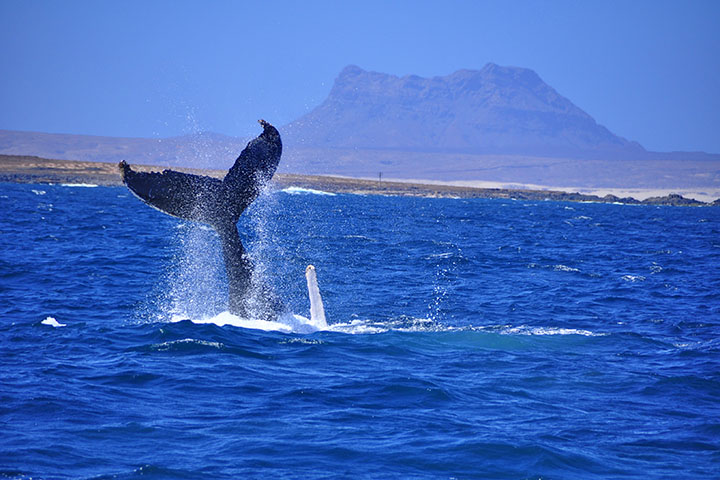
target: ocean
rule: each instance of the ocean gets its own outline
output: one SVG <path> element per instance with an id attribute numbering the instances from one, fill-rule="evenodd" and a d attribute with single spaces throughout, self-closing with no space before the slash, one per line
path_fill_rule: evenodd
<path id="1" fill-rule="evenodd" d="M 77 185 L 24 185 L 3 183 L 0 192 L 0 479 L 228 479 L 261 478 L 298 479 L 605 479 L 720 478 L 720 209 L 606 204 L 335 195 L 298 188 L 266 192 L 242 217 L 238 228 L 265 281 L 272 284 L 294 317 L 264 323 L 230 316 L 219 244 L 212 229 L 166 216 L 141 203 L 124 188 Z M 304 268 L 315 265 L 329 326 L 320 331 L 297 319 L 310 316 Z"/>

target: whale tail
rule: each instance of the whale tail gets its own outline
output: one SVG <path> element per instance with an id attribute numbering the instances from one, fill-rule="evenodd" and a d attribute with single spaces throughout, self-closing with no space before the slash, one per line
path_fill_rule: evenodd
<path id="1" fill-rule="evenodd" d="M 259 195 L 262 189 L 275 173 L 282 153 L 282 144 L 278 130 L 264 120 L 259 120 L 263 128 L 263 133 L 248 143 L 227 174 L 222 180 L 210 177 L 166 170 L 161 173 L 136 172 L 124 161 L 120 162 L 119 167 L 123 182 L 135 195 L 149 205 L 167 214 L 184 219 L 203 222 L 214 226 L 237 222 L 241 214 Z"/>
<path id="2" fill-rule="evenodd" d="M 252 314 L 265 317 L 274 316 L 280 303 L 268 287 L 260 287 L 260 298 L 255 301 L 251 312 L 248 304 L 253 268 L 252 263 L 243 246 L 236 225 L 241 214 L 259 195 L 276 170 L 282 153 L 282 144 L 278 130 L 264 120 L 260 120 L 263 130 L 262 134 L 250 141 L 222 180 L 210 177 L 166 170 L 161 173 L 136 172 L 124 161 L 120 162 L 119 167 L 123 182 L 136 196 L 149 205 L 167 214 L 180 218 L 209 224 L 216 230 L 220 238 L 229 286 L 229 308 L 231 313 L 246 317 Z"/>

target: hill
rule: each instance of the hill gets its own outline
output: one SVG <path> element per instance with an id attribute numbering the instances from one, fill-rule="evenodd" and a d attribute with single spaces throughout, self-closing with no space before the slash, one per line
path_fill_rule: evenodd
<path id="1" fill-rule="evenodd" d="M 401 77 L 363 70 L 356 66 L 348 66 L 338 76 L 328 97 L 322 104 L 286 127 L 288 140 L 312 147 L 378 149 L 431 152 L 531 155 L 536 156 L 576 156 L 581 158 L 641 154 L 646 152 L 640 145 L 615 135 L 548 85 L 532 70 L 514 67 L 503 67 L 490 63 L 479 71 L 461 70 L 444 77 L 423 78 L 412 75 Z"/>
<path id="2" fill-rule="evenodd" d="M 461 70 L 447 76 L 424 78 L 412 75 L 399 77 L 348 66 L 337 77 L 328 97 L 321 105 L 283 128 L 288 148 L 284 167 L 305 174 L 335 174 L 376 178 L 381 171 L 385 177 L 453 181 L 484 180 L 498 182 L 570 187 L 667 188 L 685 187 L 720 189 L 720 156 L 698 152 L 649 152 L 639 144 L 614 134 L 548 85 L 532 70 L 515 67 L 504 67 L 490 63 L 479 71 Z"/>
<path id="3" fill-rule="evenodd" d="M 648 152 L 639 144 L 614 134 L 548 85 L 532 70 L 488 64 L 479 71 L 461 70 L 446 76 L 423 78 L 412 75 L 400 77 L 349 66 L 340 72 L 326 100 L 307 114 L 280 128 L 285 146 L 280 172 L 377 178 L 380 173 L 387 179 L 477 182 L 482 181 L 555 187 L 586 188 L 706 189 L 713 192 L 720 191 L 720 155 L 697 152 Z M 100 137 L 0 130 L 0 155 L 27 155 L 81 161 L 117 162 L 124 159 L 133 164 L 228 169 L 248 139 L 205 133 L 160 139 Z"/>

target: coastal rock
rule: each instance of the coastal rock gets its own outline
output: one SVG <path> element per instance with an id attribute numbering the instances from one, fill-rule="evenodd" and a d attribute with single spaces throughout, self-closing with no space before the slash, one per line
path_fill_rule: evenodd
<path id="1" fill-rule="evenodd" d="M 670 194 L 666 196 L 656 197 L 651 197 L 644 200 L 640 203 L 646 204 L 655 205 L 689 206 L 694 206 L 707 205 L 703 202 L 700 202 L 694 199 L 688 199 L 680 195 L 676 194 Z"/>
<path id="2" fill-rule="evenodd" d="M 601 202 L 610 203 L 633 204 L 637 204 L 641 202 L 631 197 L 619 197 L 612 194 L 608 194 L 601 198 Z"/>

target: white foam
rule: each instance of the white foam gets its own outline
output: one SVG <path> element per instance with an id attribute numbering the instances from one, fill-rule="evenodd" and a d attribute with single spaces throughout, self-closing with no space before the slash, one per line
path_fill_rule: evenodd
<path id="1" fill-rule="evenodd" d="M 60 186 L 67 187 L 75 187 L 92 188 L 97 187 L 99 186 L 95 184 L 77 183 L 64 183 Z"/>
<path id="2" fill-rule="evenodd" d="M 347 235 L 343 237 L 345 238 L 352 239 L 360 239 L 373 242 L 374 242 L 378 241 L 374 239 L 363 235 Z"/>
<path id="3" fill-rule="evenodd" d="M 431 319 L 423 318 L 414 318 L 412 319 L 381 321 L 361 320 L 354 320 L 350 322 L 333 324 L 329 326 L 329 330 L 334 332 L 357 335 L 368 334 L 376 334 L 390 332 L 401 332 L 408 333 L 431 332 L 454 331 L 462 330 L 462 328 L 445 325 L 437 325 Z"/>
<path id="4" fill-rule="evenodd" d="M 60 327 L 64 327 L 67 325 L 65 324 L 59 323 L 55 318 L 48 316 L 47 318 L 41 321 L 41 324 L 51 326 L 56 328 Z"/>
<path id="5" fill-rule="evenodd" d="M 225 347 L 222 343 L 218 342 L 214 342 L 189 338 L 184 339 L 166 342 L 159 344 L 153 346 L 159 351 L 165 351 L 173 349 L 176 346 L 186 344 L 193 345 L 191 344 L 206 346 L 218 349 L 221 349 Z"/>
<path id="6" fill-rule="evenodd" d="M 443 259 L 451 257 L 453 254 L 453 252 L 444 252 L 446 253 L 432 254 L 431 254 L 425 257 L 427 259 L 439 258 Z"/>
<path id="7" fill-rule="evenodd" d="M 243 318 L 226 311 L 214 316 L 195 319 L 182 315 L 173 315 L 170 321 L 175 322 L 188 320 L 196 324 L 211 324 L 222 327 L 229 326 L 266 331 L 271 331 L 292 334 L 309 334 L 322 331 L 327 331 L 350 334 L 373 334 L 391 331 L 409 332 L 450 331 L 462 330 L 461 328 L 449 326 L 438 326 L 430 319 L 408 319 L 383 321 L 355 320 L 345 323 L 328 324 L 319 320 L 314 321 L 302 315 L 287 313 L 281 316 L 275 321 L 256 319 Z"/>
<path id="8" fill-rule="evenodd" d="M 46 193 L 46 191 L 33 189 L 31 190 L 34 194 L 39 195 L 45 195 Z"/>
<path id="9" fill-rule="evenodd" d="M 623 281 L 631 282 L 644 281 L 646 278 L 644 276 L 638 275 L 625 275 L 621 277 Z"/>
<path id="10" fill-rule="evenodd" d="M 405 317 L 397 319 L 383 320 L 355 319 L 349 322 L 344 322 L 327 325 L 319 325 L 304 316 L 290 313 L 283 315 L 275 321 L 241 318 L 226 311 L 215 316 L 196 319 L 190 319 L 185 316 L 173 315 L 172 322 L 188 320 L 196 324 L 211 324 L 222 327 L 229 326 L 271 332 L 279 332 L 289 334 L 310 334 L 318 332 L 331 332 L 355 335 L 382 334 L 388 332 L 419 333 L 460 332 L 482 332 L 490 334 L 532 336 L 553 336 L 574 335 L 590 337 L 604 336 L 608 333 L 598 333 L 582 329 L 543 326 L 511 325 L 461 326 L 442 325 L 429 318 L 411 318 Z"/>
<path id="11" fill-rule="evenodd" d="M 588 330 L 552 327 L 532 327 L 523 325 L 516 327 L 507 327 L 499 331 L 499 333 L 505 335 L 536 335 L 540 336 L 553 335 L 570 335 L 593 336 L 602 336 L 607 335 L 602 333 L 595 333 Z"/>
<path id="12" fill-rule="evenodd" d="M 327 329 L 327 326 L 323 327 L 314 323 L 309 319 L 303 316 L 289 313 L 280 316 L 276 321 L 272 321 L 239 317 L 227 311 L 212 317 L 205 317 L 198 319 L 187 318 L 186 316 L 176 315 L 172 317 L 171 322 L 176 322 L 185 320 L 189 320 L 193 323 L 198 324 L 213 324 L 220 327 L 228 325 L 236 327 L 266 331 L 275 331 L 285 333 L 296 333 L 307 334 Z"/>
<path id="13" fill-rule="evenodd" d="M 524 325 L 518 326 L 465 326 L 461 327 L 439 324 L 429 318 L 414 318 L 401 320 L 375 322 L 367 320 L 354 320 L 348 323 L 333 324 L 328 327 L 328 331 L 351 334 L 377 334 L 391 331 L 408 333 L 455 332 L 472 331 L 476 332 L 497 333 L 504 335 L 541 336 L 558 335 L 576 335 L 593 337 L 608 335 L 604 333 L 596 333 L 588 330 L 568 328 L 550 327 L 532 327 Z"/>
<path id="14" fill-rule="evenodd" d="M 289 187 L 282 190 L 281 191 L 288 194 L 298 195 L 299 194 L 310 194 L 330 196 L 336 196 L 336 194 L 334 193 L 313 189 L 298 187 Z"/>
<path id="15" fill-rule="evenodd" d="M 576 268 L 567 266 L 566 265 L 558 264 L 560 265 L 556 265 L 553 267 L 555 271 L 575 272 L 580 272 L 580 270 Z"/>

